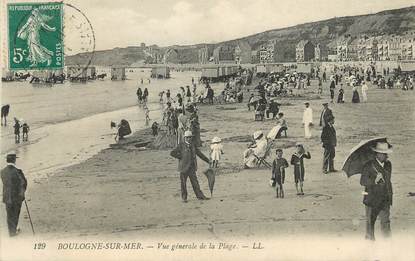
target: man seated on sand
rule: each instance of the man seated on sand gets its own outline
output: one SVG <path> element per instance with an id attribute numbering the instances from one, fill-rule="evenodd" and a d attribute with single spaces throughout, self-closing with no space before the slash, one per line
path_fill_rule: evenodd
<path id="1" fill-rule="evenodd" d="M 258 157 L 262 157 L 265 155 L 266 151 L 267 144 L 268 142 L 262 131 L 255 131 L 253 135 L 254 140 L 253 144 L 249 145 L 248 149 L 244 151 L 244 168 L 248 169 L 249 168 L 253 168 L 257 166 Z"/>

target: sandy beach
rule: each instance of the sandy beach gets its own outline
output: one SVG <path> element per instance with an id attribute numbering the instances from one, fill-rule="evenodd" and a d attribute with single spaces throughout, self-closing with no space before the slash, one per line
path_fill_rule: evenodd
<path id="1" fill-rule="evenodd" d="M 253 112 L 248 111 L 245 103 L 208 106 L 202 104 L 199 109 L 203 141 L 210 141 L 214 135 L 222 138 L 225 153 L 218 172 L 213 199 L 201 202 L 196 199 L 188 183 L 189 201 L 186 205 L 181 202 L 179 177 L 177 171 L 177 161 L 169 155 L 169 150 L 140 149 L 134 145 L 151 139 L 150 130 L 141 131 L 128 138 L 126 144 L 106 149 L 82 163 L 60 170 L 48 178 L 38 179 L 30 186 L 27 195 L 37 233 L 46 238 L 66 238 L 82 236 L 117 237 L 138 236 L 148 238 L 184 236 L 218 239 L 241 238 L 269 238 L 292 235 L 324 235 L 340 238 L 350 236 L 363 238 L 365 225 L 364 213 L 359 176 L 348 177 L 342 172 L 325 175 L 321 172 L 322 152 L 320 141 L 320 127 L 312 129 L 313 137 L 309 140 L 304 140 L 301 122 L 304 101 L 309 100 L 314 111 L 314 122 L 317 127 L 322 107 L 320 102 L 328 97 L 326 92 L 321 99 L 308 100 L 309 94 L 302 98 L 280 100 L 283 105 L 280 110 L 284 112 L 289 126 L 288 137 L 277 140 L 275 147 L 284 148 L 284 158 L 289 159 L 294 151 L 294 142 L 303 142 L 313 157 L 306 162 L 305 196 L 300 197 L 295 194 L 292 166 L 288 169 L 285 186 L 285 199 L 275 199 L 275 191 L 268 184 L 271 173 L 269 168 L 242 170 L 242 153 L 249 142 L 249 136 L 256 130 L 267 132 L 273 127 L 273 121 L 255 122 Z M 338 141 L 334 166 L 339 169 L 351 148 L 361 140 L 375 136 L 386 136 L 394 146 L 394 152 L 390 157 L 393 167 L 394 204 L 391 213 L 393 233 L 407 232 L 414 229 L 414 218 L 413 197 L 408 197 L 408 192 L 414 192 L 415 178 L 411 170 L 415 169 L 415 162 L 411 160 L 415 146 L 414 115 L 412 105 L 415 99 L 413 93 L 400 90 L 380 90 L 370 86 L 368 103 L 350 104 L 351 90 L 346 89 L 346 104 L 330 104 L 335 116 Z M 199 160 L 198 179 L 205 194 L 209 195 L 206 177 L 202 173 L 208 165 Z M 20 224 L 28 237 L 30 229 L 24 213 Z M 208 156 L 208 142 L 200 149 Z"/>

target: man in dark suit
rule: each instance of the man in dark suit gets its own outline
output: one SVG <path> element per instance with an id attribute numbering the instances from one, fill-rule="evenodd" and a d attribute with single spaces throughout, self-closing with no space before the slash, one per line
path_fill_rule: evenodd
<path id="1" fill-rule="evenodd" d="M 329 172 L 337 172 L 334 168 L 334 166 L 335 148 L 337 144 L 336 131 L 333 125 L 334 123 L 334 117 L 329 121 L 327 122 L 326 126 L 324 126 L 322 131 L 321 138 L 323 149 L 324 147 L 323 165 L 322 169 L 324 174 L 326 174 Z"/>
<path id="2" fill-rule="evenodd" d="M 392 152 L 389 144 L 385 142 L 379 142 L 372 149 L 375 153 L 375 158 L 366 163 L 361 174 L 360 184 L 365 187 L 363 202 L 366 209 L 366 239 L 375 240 L 374 232 L 374 228 L 377 217 L 380 216 L 381 230 L 384 236 L 389 237 L 391 233 L 390 222 L 390 207 L 392 204 L 392 196 L 393 194 L 391 181 L 392 165 L 388 158 L 388 153 Z"/>
<path id="3" fill-rule="evenodd" d="M 17 235 L 18 231 L 17 227 L 21 208 L 22 203 L 25 198 L 25 193 L 27 186 L 27 181 L 22 171 L 15 166 L 16 160 L 16 154 L 8 154 L 6 159 L 7 165 L 1 172 L 1 177 L 3 185 L 3 202 L 6 204 L 7 220 L 9 234 L 11 237 Z"/>
<path id="4" fill-rule="evenodd" d="M 180 172 L 181 188 L 181 194 L 183 202 L 187 203 L 187 190 L 186 183 L 189 176 L 196 197 L 200 200 L 205 200 L 209 199 L 203 193 L 200 189 L 196 174 L 197 166 L 197 160 L 196 155 L 206 162 L 210 163 L 209 159 L 194 145 L 193 140 L 193 136 L 191 131 L 185 131 L 184 137 L 184 141 L 180 142 L 174 150 L 169 154 L 173 157 L 179 159 L 178 170 Z"/>
<path id="5" fill-rule="evenodd" d="M 334 119 L 333 113 L 332 112 L 330 108 L 328 108 L 328 102 L 325 102 L 321 105 L 323 105 L 323 110 L 321 114 L 320 121 L 319 125 L 322 127 L 325 127 L 330 120 Z"/>

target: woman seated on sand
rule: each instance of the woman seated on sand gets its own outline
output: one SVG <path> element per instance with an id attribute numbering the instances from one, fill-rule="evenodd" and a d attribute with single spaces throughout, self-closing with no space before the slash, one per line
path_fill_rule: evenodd
<path id="1" fill-rule="evenodd" d="M 253 168 L 257 166 L 258 157 L 262 157 L 265 155 L 266 151 L 267 143 L 268 143 L 266 137 L 264 136 L 262 131 L 255 131 L 253 135 L 254 140 L 253 144 L 249 145 L 248 149 L 244 151 L 243 158 L 244 156 L 243 164 L 244 162 L 244 168 Z"/>

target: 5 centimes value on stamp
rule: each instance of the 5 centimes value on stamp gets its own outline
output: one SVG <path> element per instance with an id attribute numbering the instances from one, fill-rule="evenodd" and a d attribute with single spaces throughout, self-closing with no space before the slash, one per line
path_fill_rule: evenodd
<path id="1" fill-rule="evenodd" d="M 9 62 L 9 66 L 11 70 L 43 69 L 62 69 L 64 65 L 64 45 L 62 37 L 63 23 L 63 3 L 49 2 L 51 3 L 12 3 L 7 5 L 8 15 Z"/>

